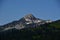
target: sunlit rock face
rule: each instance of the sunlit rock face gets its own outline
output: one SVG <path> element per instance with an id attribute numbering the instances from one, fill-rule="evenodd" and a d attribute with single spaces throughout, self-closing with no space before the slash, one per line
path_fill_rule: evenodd
<path id="1" fill-rule="evenodd" d="M 35 20 L 36 18 L 31 14 L 26 14 L 28 15 L 24 16 L 24 20 L 25 19 Z"/>
<path id="2" fill-rule="evenodd" d="M 28 24 L 35 23 L 40 23 L 44 21 L 35 17 L 31 14 L 29 14 L 23 17 L 24 18 L 26 22 L 24 23 Z"/>
<path id="3" fill-rule="evenodd" d="M 25 27 L 23 24 L 18 24 L 14 27 L 17 29 L 21 29 Z"/>

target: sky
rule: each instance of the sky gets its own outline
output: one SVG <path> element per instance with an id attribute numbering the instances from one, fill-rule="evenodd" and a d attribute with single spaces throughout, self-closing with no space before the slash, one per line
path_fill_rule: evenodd
<path id="1" fill-rule="evenodd" d="M 56 20 L 60 19 L 60 0 L 0 0 L 0 25 L 2 25 L 6 24 L 15 20 L 18 20 L 24 16 L 31 13 L 32 14 L 36 17 L 41 19 L 48 20 Z"/>

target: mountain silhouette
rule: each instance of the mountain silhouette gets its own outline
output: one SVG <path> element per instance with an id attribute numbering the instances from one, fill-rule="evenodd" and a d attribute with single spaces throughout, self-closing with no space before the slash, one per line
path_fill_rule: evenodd
<path id="1" fill-rule="evenodd" d="M 14 21 L 10 23 L 4 25 L 0 27 L 1 30 L 7 30 L 15 28 L 18 29 L 26 28 L 31 27 L 35 27 L 39 25 L 47 23 L 47 21 L 48 21 L 49 24 L 51 22 L 47 20 L 42 20 L 42 19 L 37 18 L 31 14 L 28 14 L 26 15 L 19 20 L 18 21 Z"/>
<path id="2" fill-rule="evenodd" d="M 37 18 L 31 14 L 27 14 L 27 15 L 21 18 L 20 20 L 14 21 L 10 23 L 6 24 L 2 26 L 0 26 L 0 40 L 60 40 L 60 20 L 53 21 L 47 20 L 45 20 Z"/>

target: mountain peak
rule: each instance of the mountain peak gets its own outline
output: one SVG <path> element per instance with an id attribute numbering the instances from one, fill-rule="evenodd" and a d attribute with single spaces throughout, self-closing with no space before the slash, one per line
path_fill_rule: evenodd
<path id="1" fill-rule="evenodd" d="M 36 19 L 34 15 L 30 14 L 26 14 L 28 15 L 24 16 L 25 19 Z"/>
<path id="2" fill-rule="evenodd" d="M 1 28 L 0 26 L 0 30 L 8 30 L 14 28 L 19 29 L 31 27 L 35 27 L 40 25 L 43 24 L 47 23 L 51 23 L 51 21 L 47 20 L 43 20 L 35 17 L 35 16 L 31 14 L 28 14 L 19 20 L 18 21 L 14 21 L 5 25 L 4 24 Z"/>

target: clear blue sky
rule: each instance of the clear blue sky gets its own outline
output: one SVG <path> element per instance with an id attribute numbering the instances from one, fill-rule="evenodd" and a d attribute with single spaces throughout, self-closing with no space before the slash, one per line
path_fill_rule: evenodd
<path id="1" fill-rule="evenodd" d="M 0 25 L 3 25 L 7 23 L 11 22 L 15 20 L 18 20 L 27 14 L 31 13 L 36 17 L 38 18 L 48 20 L 46 19 L 56 20 L 60 19 L 60 0 L 0 0 Z"/>

